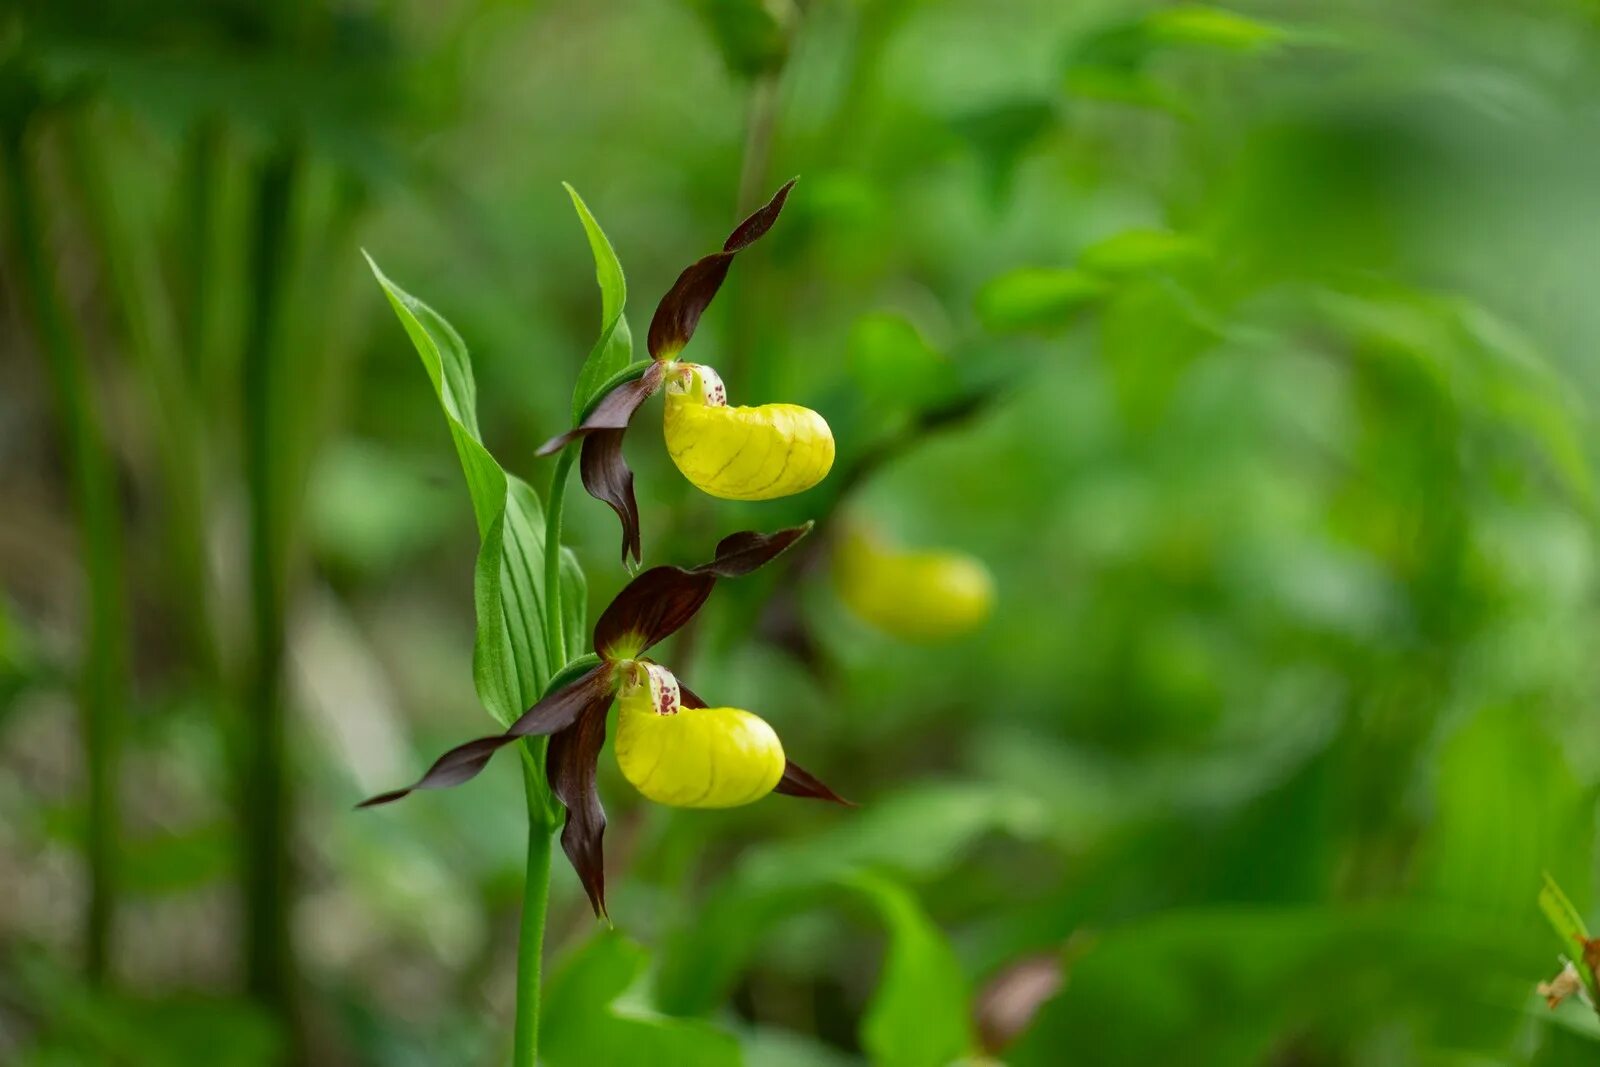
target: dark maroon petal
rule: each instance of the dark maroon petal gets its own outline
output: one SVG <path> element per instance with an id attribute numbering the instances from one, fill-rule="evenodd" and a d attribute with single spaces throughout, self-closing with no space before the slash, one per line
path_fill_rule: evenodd
<path id="1" fill-rule="evenodd" d="M 735 255 L 767 233 L 778 217 L 795 182 L 791 180 L 778 190 L 769 202 L 739 224 L 729 236 L 722 249 L 697 261 L 684 270 L 658 305 L 649 329 L 647 344 L 651 356 L 658 360 L 670 359 L 686 346 L 694 333 L 701 315 L 720 289 Z"/>
<path id="2" fill-rule="evenodd" d="M 729 535 L 718 544 L 715 556 L 712 560 L 695 568 L 697 572 L 710 573 L 720 577 L 739 577 L 750 573 L 768 563 L 806 535 L 814 524 L 809 522 L 801 526 L 784 529 L 770 534 L 746 531 Z"/>
<path id="3" fill-rule="evenodd" d="M 547 751 L 546 771 L 552 790 L 568 811 L 561 837 L 562 847 L 582 883 L 597 917 L 606 916 L 603 849 L 602 843 L 607 820 L 596 787 L 598 758 L 605 739 L 607 703 L 591 706 L 572 727 L 552 737 Z"/>
<path id="4" fill-rule="evenodd" d="M 587 492 L 613 509 L 622 524 L 621 558 L 625 565 L 629 558 L 642 562 L 641 524 L 634 488 L 634 479 L 623 452 L 624 430 L 610 429 L 593 433 L 584 440 L 580 460 L 580 477 Z"/>
<path id="5" fill-rule="evenodd" d="M 594 630 L 594 649 L 603 657 L 615 658 L 636 656 L 674 632 L 688 621 L 705 602 L 716 582 L 716 575 L 669 566 L 659 566 L 641 573 L 622 590 L 601 615 Z"/>
<path id="6" fill-rule="evenodd" d="M 793 178 L 784 184 L 765 205 L 758 209 L 736 227 L 725 242 L 723 248 L 724 252 L 735 253 L 741 251 L 765 235 L 775 223 L 785 204 L 788 196 L 799 178 Z"/>
<path id="7" fill-rule="evenodd" d="M 811 530 L 811 523 L 767 534 L 747 531 L 728 536 L 719 545 L 713 560 L 689 570 L 673 566 L 655 567 L 639 575 L 622 590 L 600 616 L 594 631 L 594 650 L 604 658 L 628 658 L 640 654 L 684 625 L 702 606 L 719 577 L 740 577 L 766 564 Z"/>
<path id="8" fill-rule="evenodd" d="M 575 439 L 603 430 L 622 430 L 626 428 L 635 412 L 661 385 L 666 369 L 658 364 L 646 368 L 641 377 L 624 382 L 605 395 L 580 425 L 545 442 L 536 452 L 539 457 L 555 453 Z"/>
<path id="9" fill-rule="evenodd" d="M 710 707 L 704 700 L 682 683 L 679 678 L 680 700 L 681 707 L 689 709 L 704 708 Z"/>
<path id="10" fill-rule="evenodd" d="M 549 735 L 566 729 L 589 707 L 597 703 L 607 707 L 617 683 L 608 664 L 601 664 L 568 685 L 544 697 L 520 717 L 502 734 L 473 739 L 444 753 L 417 782 L 410 786 L 378 795 L 362 802 L 358 807 L 371 807 L 393 802 L 416 790 L 448 788 L 468 781 L 481 772 L 496 751 L 521 737 Z"/>
<path id="11" fill-rule="evenodd" d="M 854 803 L 843 798 L 809 772 L 797 765 L 791 760 L 787 760 L 785 770 L 774 791 L 785 795 L 823 800 L 849 807 L 856 807 Z"/>

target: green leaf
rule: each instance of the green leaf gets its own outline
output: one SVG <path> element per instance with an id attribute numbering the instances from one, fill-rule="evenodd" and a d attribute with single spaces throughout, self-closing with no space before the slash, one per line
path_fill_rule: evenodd
<path id="1" fill-rule="evenodd" d="M 1543 875 L 1543 885 L 1538 897 L 1539 906 L 1555 932 L 1563 941 L 1569 958 L 1573 961 L 1592 1001 L 1600 1003 L 1600 980 L 1586 962 L 1585 944 L 1590 938 L 1587 926 L 1582 917 L 1553 877 L 1546 871 Z"/>
<path id="2" fill-rule="evenodd" d="M 1182 1064 L 1186 1067 L 1229 1067 L 1270 1062 L 1288 1032 L 1324 1034 L 1333 1047 L 1344 1047 L 1341 1036 L 1398 1019 L 1406 1020 L 1420 1047 L 1472 1048 L 1487 1029 L 1496 1035 L 1487 1044 L 1506 1040 L 1505 1030 L 1517 1023 L 1517 999 L 1527 994 L 1529 954 L 1492 923 L 1472 923 L 1462 914 L 1389 905 L 1275 908 L 1258 904 L 1172 910 L 1100 932 L 1071 955 L 1065 987 L 1042 1007 L 1031 1026 L 1005 1054 L 1012 1067 L 1056 1067 L 1063 1049 L 1072 1048 L 1075 1064 Z"/>
<path id="3" fill-rule="evenodd" d="M 1104 282 L 1084 271 L 1067 268 L 1025 268 L 1013 270 L 993 278 L 981 288 L 976 298 L 977 315 L 986 329 L 999 333 L 1056 329 L 1070 323 L 1081 311 L 1099 298 L 1105 290 Z"/>
<path id="4" fill-rule="evenodd" d="M 1547 871 L 1575 886 L 1587 881 L 1592 867 L 1594 793 L 1575 775 L 1559 745 L 1525 701 L 1479 710 L 1440 746 L 1433 820 L 1419 846 L 1416 860 L 1418 885 L 1435 899 L 1498 919 L 1507 929 L 1520 929 L 1534 940 L 1540 933 L 1528 906 L 1528 893 L 1537 871 Z"/>
<path id="5" fill-rule="evenodd" d="M 709 895 L 702 908 L 668 937 L 662 953 L 660 990 L 664 1009 L 681 1014 L 705 1013 L 722 1000 L 758 949 L 762 936 L 783 918 L 812 910 L 838 896 L 859 894 L 865 873 L 902 882 L 926 882 L 946 874 L 982 839 L 996 833 L 1034 841 L 1051 833 L 1050 809 L 1029 793 L 984 783 L 944 783 L 914 788 L 873 803 L 822 833 L 749 851 L 740 866 Z"/>
<path id="6" fill-rule="evenodd" d="M 563 546 L 561 550 L 561 609 L 563 633 L 569 657 L 575 656 L 589 646 L 590 638 L 587 627 L 587 585 L 585 573 L 571 549 Z"/>
<path id="7" fill-rule="evenodd" d="M 983 169 L 990 196 L 998 205 L 1009 191 L 1018 165 L 1028 150 L 1056 126 L 1057 118 L 1054 103 L 1047 99 L 1026 97 L 997 102 L 959 116 L 952 121 L 953 129 L 971 145 Z"/>
<path id="8" fill-rule="evenodd" d="M 647 966 L 645 949 L 614 931 L 601 930 L 553 975 L 546 993 L 541 1060 L 555 1067 L 590 1067 L 595 1064 L 649 1064 L 655 1067 L 734 1067 L 742 1061 L 736 1039 L 710 1023 L 664 1016 L 648 1008 L 641 997 L 630 992 Z"/>
<path id="9" fill-rule="evenodd" d="M 753 78 L 780 70 L 788 58 L 788 42 L 783 26 L 765 0 L 691 0 L 691 5 L 700 16 L 716 43 L 729 70 L 743 78 Z"/>
<path id="10" fill-rule="evenodd" d="M 1067 91 L 1087 98 L 1114 101 L 1166 111 L 1183 118 L 1189 114 L 1182 97 L 1156 80 L 1150 72 L 1151 60 L 1160 52 L 1183 49 L 1251 54 L 1269 51 L 1289 38 L 1283 29 L 1224 10 L 1200 5 L 1156 9 L 1143 17 L 1115 22 L 1083 37 L 1068 54 L 1064 79 Z"/>
<path id="11" fill-rule="evenodd" d="M 858 318 L 851 331 L 848 346 L 848 369 L 863 398 L 876 408 L 922 408 L 948 397 L 955 389 L 954 370 L 949 359 L 931 347 L 912 323 L 901 315 L 890 313 L 873 313 Z"/>
<path id="12" fill-rule="evenodd" d="M 389 280 L 368 255 L 369 264 L 421 358 L 446 417 L 468 487 L 480 536 L 480 549 L 474 575 L 474 600 L 477 621 L 473 669 L 478 698 L 496 719 L 507 725 L 537 700 L 552 670 L 543 636 L 543 510 L 537 495 L 526 483 L 504 471 L 482 443 L 475 408 L 476 393 L 471 364 L 464 342 L 443 317 Z"/>
<path id="13" fill-rule="evenodd" d="M 950 945 L 905 886 L 879 876 L 862 874 L 850 882 L 875 909 L 889 933 L 888 949 L 876 991 L 861 1023 L 861 1044 L 878 1067 L 941 1067 L 962 1059 L 973 1047 L 967 983 Z"/>
<path id="14" fill-rule="evenodd" d="M 1116 277 L 1168 269 L 1194 262 L 1205 257 L 1206 247 L 1194 238 L 1164 230 L 1132 229 L 1114 235 L 1086 247 L 1079 256 L 1079 266 L 1094 273 L 1109 277 Z"/>
<path id="15" fill-rule="evenodd" d="M 581 197 L 570 184 L 563 183 L 584 228 L 595 262 L 596 276 L 602 298 L 601 334 L 579 371 L 573 395 L 573 421 L 580 421 L 585 407 L 599 386 L 630 363 L 632 356 L 632 336 L 625 316 L 626 284 L 621 265 L 607 237 Z"/>
<path id="16" fill-rule="evenodd" d="M 1222 9 L 1200 5 L 1183 5 L 1151 11 L 1145 18 L 1145 26 L 1152 41 L 1198 46 L 1244 53 L 1264 51 L 1282 42 L 1287 34 L 1278 27 Z"/>

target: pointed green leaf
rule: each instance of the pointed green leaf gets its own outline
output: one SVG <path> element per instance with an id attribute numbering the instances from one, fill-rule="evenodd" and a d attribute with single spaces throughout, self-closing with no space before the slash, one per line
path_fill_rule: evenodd
<path id="1" fill-rule="evenodd" d="M 861 1023 L 861 1044 L 877 1067 L 939 1067 L 961 1061 L 973 1048 L 967 983 L 950 944 L 905 886 L 880 876 L 863 873 L 852 878 L 847 883 L 872 905 L 888 932 L 888 947 L 877 987 Z"/>
<path id="2" fill-rule="evenodd" d="M 648 963 L 644 948 L 611 930 L 601 930 L 554 974 L 546 994 L 541 1061 L 557 1067 L 588 1067 L 595 1064 L 649 1064 L 653 1067 L 736 1067 L 742 1061 L 736 1039 L 710 1023 L 664 1016 L 644 1006 L 640 997 L 629 995 Z"/>
<path id="3" fill-rule="evenodd" d="M 1539 894 L 1539 905 L 1551 926 L 1564 943 L 1568 956 L 1574 963 L 1592 1001 L 1600 1004 L 1600 979 L 1585 963 L 1585 943 L 1590 936 L 1583 918 L 1552 876 L 1547 871 L 1543 875 L 1543 885 Z"/>
<path id="4" fill-rule="evenodd" d="M 602 298 L 601 334 L 579 372 L 573 395 L 573 420 L 580 421 L 585 407 L 601 384 L 628 365 L 632 358 L 632 336 L 625 316 L 626 284 L 621 265 L 608 239 L 581 197 L 571 185 L 563 183 L 583 226 L 590 245 Z"/>
<path id="5" fill-rule="evenodd" d="M 1246 53 L 1263 51 L 1281 43 L 1287 35 L 1281 28 L 1224 9 L 1200 5 L 1181 5 L 1154 11 L 1145 17 L 1145 25 L 1152 41 L 1205 47 Z"/>
<path id="6" fill-rule="evenodd" d="M 981 288 L 976 298 L 977 315 L 986 329 L 998 333 L 1056 329 L 1068 324 L 1086 307 L 1103 294 L 1105 286 L 1099 279 L 1083 271 L 1063 268 L 1032 268 L 1024 267 L 1007 272 L 992 279 Z"/>
<path id="7" fill-rule="evenodd" d="M 1079 263 L 1085 269 L 1104 276 L 1118 277 L 1150 271 L 1158 271 L 1188 264 L 1206 257 L 1205 245 L 1191 237 L 1165 230 L 1130 229 L 1111 236 L 1086 247 L 1079 256 Z"/>
<path id="8" fill-rule="evenodd" d="M 543 634 L 543 510 L 536 493 L 524 482 L 506 473 L 481 442 L 475 408 L 476 392 L 470 360 L 464 342 L 443 317 L 390 281 L 368 256 L 368 262 L 422 360 L 443 409 L 467 483 L 480 536 L 480 549 L 474 576 L 474 600 L 477 622 L 473 669 L 478 698 L 496 719 L 507 725 L 538 699 L 552 671 Z"/>

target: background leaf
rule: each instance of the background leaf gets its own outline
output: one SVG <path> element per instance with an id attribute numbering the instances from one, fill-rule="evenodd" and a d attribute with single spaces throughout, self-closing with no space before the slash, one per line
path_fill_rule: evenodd
<path id="1" fill-rule="evenodd" d="M 736 1067 L 741 1061 L 737 1040 L 709 1023 L 657 1015 L 630 994 L 647 965 L 646 950 L 613 930 L 596 933 L 554 972 L 546 992 L 541 1058 L 556 1067 L 588 1067 L 595 1064 L 648 1064 L 666 1067 Z"/>
<path id="2" fill-rule="evenodd" d="M 872 902 L 889 933 L 886 955 L 875 993 L 862 1021 L 861 1040 L 873 1063 L 885 1067 L 944 1067 L 965 1057 L 973 1049 L 968 988 L 960 967 L 947 941 L 906 888 L 880 876 L 859 875 L 848 882 Z"/>
<path id="3" fill-rule="evenodd" d="M 976 296 L 976 310 L 980 321 L 986 329 L 998 333 L 1056 329 L 1068 324 L 1104 292 L 1104 283 L 1086 272 L 1069 268 L 1020 268 L 1005 273 L 984 284 Z"/>

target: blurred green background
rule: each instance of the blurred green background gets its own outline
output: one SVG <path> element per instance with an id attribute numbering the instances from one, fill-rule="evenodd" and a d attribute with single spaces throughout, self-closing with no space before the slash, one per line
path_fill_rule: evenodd
<path id="1" fill-rule="evenodd" d="M 0 1062 L 24 1064 L 489 1064 L 505 1062 L 524 841 L 513 759 L 464 789 L 353 814 L 355 800 L 410 779 L 442 748 L 491 728 L 471 688 L 473 521 L 436 399 L 358 250 L 453 321 L 473 352 L 485 441 L 542 492 L 549 470 L 532 449 L 567 424 L 572 381 L 600 319 L 590 252 L 560 181 L 581 191 L 627 268 L 635 336 L 676 274 L 789 175 L 802 177 L 773 235 L 740 258 L 689 354 L 719 368 L 737 404 L 789 399 L 822 411 L 840 442 L 830 481 L 791 500 L 738 506 L 699 495 L 674 472 L 654 431 L 630 434 L 649 561 L 696 561 L 727 531 L 820 520 L 809 550 L 773 573 L 725 588 L 663 655 L 701 693 L 768 717 L 795 757 L 863 806 L 850 812 L 776 798 L 721 814 L 647 807 L 602 759 L 613 931 L 596 924 L 569 869 L 556 864 L 543 1056 L 548 1064 L 938 1065 L 987 1056 L 1012 1065 L 1454 1065 L 1595 1063 L 1600 1024 L 1576 999 L 1551 1012 L 1533 991 L 1563 950 L 1536 905 L 1543 872 L 1593 915 L 1600 676 L 1593 407 L 1600 390 L 1600 10 L 1592 1 L 1251 3 L 1228 9 L 1050 0 L 663 0 L 654 3 L 61 1 L 0 7 L 0 111 L 5 147 L 0 374 Z M 849 528 L 983 561 L 997 592 L 984 624 L 934 645 L 868 625 L 830 580 L 830 553 Z M 588 569 L 591 616 L 624 583 L 612 514 L 573 488 L 567 534 Z"/>

